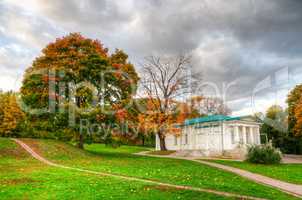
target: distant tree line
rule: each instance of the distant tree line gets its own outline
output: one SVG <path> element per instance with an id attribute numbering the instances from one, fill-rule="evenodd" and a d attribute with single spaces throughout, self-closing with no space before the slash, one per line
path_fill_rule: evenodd
<path id="1" fill-rule="evenodd" d="M 297 85 L 288 95 L 287 102 L 289 106 L 285 109 L 278 105 L 274 105 L 269 108 L 266 112 L 263 117 L 258 116 L 258 117 L 262 123 L 261 129 L 262 137 L 263 142 L 267 140 L 272 141 L 273 145 L 279 148 L 283 153 L 294 154 L 302 154 L 302 92 L 302 85 Z"/>

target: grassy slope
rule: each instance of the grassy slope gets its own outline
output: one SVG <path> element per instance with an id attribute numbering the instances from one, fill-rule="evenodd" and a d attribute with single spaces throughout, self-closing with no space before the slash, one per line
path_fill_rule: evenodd
<path id="1" fill-rule="evenodd" d="M 193 186 L 223 191 L 272 199 L 290 199 L 291 197 L 279 191 L 266 186 L 260 185 L 240 177 L 236 175 L 213 168 L 197 163 L 188 161 L 180 160 L 157 158 L 130 155 L 129 151 L 132 153 L 138 151 L 133 149 L 130 147 L 126 147 L 119 149 L 114 149 L 100 145 L 87 145 L 86 148 L 88 151 L 81 151 L 69 145 L 50 140 L 25 140 L 25 142 L 36 148 L 37 151 L 49 159 L 58 163 L 88 169 L 144 178 L 177 184 Z"/>
<path id="2" fill-rule="evenodd" d="M 289 182 L 298 184 L 302 184 L 302 164 L 285 164 L 271 165 L 253 164 L 245 162 L 228 161 L 222 160 L 216 160 L 212 162 L 214 162 L 231 166 L 239 168 L 264 175 L 267 176 L 277 179 Z"/>
<path id="3" fill-rule="evenodd" d="M 171 188 L 160 187 L 134 182 L 126 182 L 119 179 L 88 174 L 50 167 L 47 166 L 35 160 L 31 157 L 13 142 L 11 140 L 0 138 L 0 199 L 197 199 L 230 199 L 224 197 L 203 193 L 188 191 L 169 189 Z M 81 153 L 75 155 L 85 155 Z M 56 151 L 56 154 L 60 151 Z"/>

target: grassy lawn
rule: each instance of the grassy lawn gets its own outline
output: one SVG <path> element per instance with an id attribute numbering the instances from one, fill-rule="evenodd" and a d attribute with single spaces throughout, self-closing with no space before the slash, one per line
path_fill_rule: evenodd
<path id="1" fill-rule="evenodd" d="M 85 146 L 85 149 L 98 149 L 98 151 L 100 151 L 104 153 L 110 153 L 117 154 L 115 153 L 122 154 L 127 154 L 136 153 L 144 151 L 151 151 L 155 149 L 151 148 L 138 146 L 129 146 L 123 145 L 117 148 L 114 148 L 110 146 L 107 146 L 103 144 L 90 144 Z"/>
<path id="2" fill-rule="evenodd" d="M 181 185 L 185 185 L 217 190 L 271 199 L 296 199 L 284 193 L 266 186 L 260 185 L 228 172 L 223 171 L 190 161 L 140 156 L 133 155 L 130 153 L 147 150 L 146 149 L 137 147 L 123 147 L 115 149 L 98 144 L 86 145 L 85 147 L 87 151 L 81 151 L 70 145 L 55 141 L 49 140 L 37 140 L 25 139 L 23 140 L 41 154 L 56 163 L 104 172 L 108 172 L 118 174 L 143 178 Z"/>
<path id="3" fill-rule="evenodd" d="M 219 199 L 223 200 L 232 199 L 205 193 L 195 192 L 191 191 L 179 190 L 135 182 L 121 180 L 119 179 L 70 171 L 64 169 L 49 167 L 36 160 L 31 157 L 11 140 L 0 138 L 0 199 L 83 199 L 196 199 Z M 111 148 L 110 152 L 117 152 Z M 78 156 L 86 154 L 79 153 Z M 67 159 L 63 155 L 62 159 Z M 129 151 L 135 151 L 134 148 Z M 58 154 L 58 151 L 52 155 Z"/>
<path id="4" fill-rule="evenodd" d="M 175 153 L 175 151 L 171 151 L 168 150 L 164 151 L 152 151 L 148 152 L 148 154 L 155 155 L 169 155 L 173 153 Z"/>
<path id="5" fill-rule="evenodd" d="M 214 160 L 209 160 L 209 161 L 218 163 L 235 167 L 249 171 L 260 174 L 277 179 L 297 184 L 302 184 L 302 164 L 282 164 L 272 165 L 254 164 L 246 162 L 231 161 L 223 160 L 218 160 L 212 161 Z"/>

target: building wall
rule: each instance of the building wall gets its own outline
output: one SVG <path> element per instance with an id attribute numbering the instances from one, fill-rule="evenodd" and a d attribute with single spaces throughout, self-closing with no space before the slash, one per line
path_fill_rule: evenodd
<path id="1" fill-rule="evenodd" d="M 260 137 L 259 124 L 253 122 L 233 121 L 229 121 L 223 123 L 219 122 L 204 124 L 197 124 L 189 126 L 184 127 L 180 136 L 168 135 L 166 137 L 166 146 L 168 150 L 201 150 L 207 153 L 205 154 L 216 153 L 231 150 L 239 148 L 244 148 L 248 145 L 256 144 L 260 144 Z M 158 137 L 156 137 L 156 149 L 160 150 Z"/>

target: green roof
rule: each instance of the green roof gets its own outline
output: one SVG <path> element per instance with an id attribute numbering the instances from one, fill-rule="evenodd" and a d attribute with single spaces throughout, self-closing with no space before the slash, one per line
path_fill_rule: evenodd
<path id="1" fill-rule="evenodd" d="M 212 122 L 223 121 L 239 120 L 242 118 L 240 117 L 233 117 L 222 115 L 212 115 L 210 116 L 209 116 L 198 118 L 191 119 L 185 120 L 184 125 L 187 126 L 185 125 L 190 125 L 200 123 Z"/>

